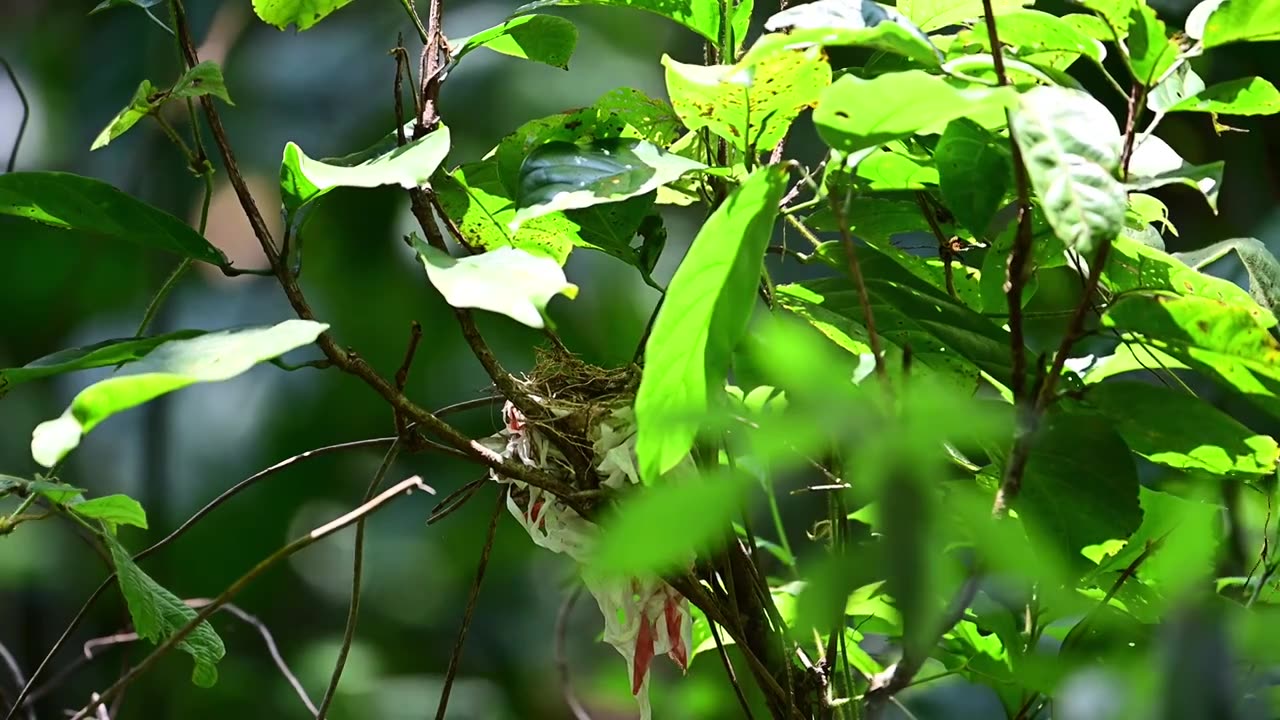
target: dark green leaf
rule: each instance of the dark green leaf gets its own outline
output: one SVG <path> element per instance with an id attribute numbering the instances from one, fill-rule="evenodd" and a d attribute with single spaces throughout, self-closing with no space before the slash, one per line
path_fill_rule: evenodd
<path id="1" fill-rule="evenodd" d="M 1056 87 L 1036 87 L 1023 94 L 1017 111 L 1013 116 L 1013 129 L 1032 184 L 1041 201 L 1044 214 L 1066 247 L 1089 254 L 1097 244 L 1113 240 L 1123 229 L 1126 204 L 1124 188 L 1112 176 L 1120 164 L 1121 136 L 1114 118 L 1105 107 L 1085 93 Z"/>
<path id="2" fill-rule="evenodd" d="M 140 504 L 134 499 L 122 494 L 115 494 L 89 499 L 71 506 L 72 510 L 81 516 L 100 520 L 113 524 L 126 524 L 145 529 L 148 527 L 145 512 Z"/>
<path id="3" fill-rule="evenodd" d="M 1138 191 L 1147 190 L 1172 184 L 1184 185 L 1200 192 L 1205 198 L 1211 209 L 1217 212 L 1217 200 L 1225 164 L 1221 161 L 1197 166 L 1186 163 L 1166 142 L 1154 135 L 1149 135 L 1137 143 L 1130 159 L 1128 180 L 1126 184 L 1129 189 Z"/>
<path id="4" fill-rule="evenodd" d="M 454 48 L 452 61 L 456 62 L 470 52 L 481 47 L 514 57 L 536 61 L 559 68 L 568 69 L 568 62 L 575 48 L 578 34 L 575 26 L 565 19 L 547 15 L 526 15 L 514 17 L 499 25 L 469 36 L 452 40 L 449 45 Z"/>
<path id="5" fill-rule="evenodd" d="M 883 144 L 888 141 L 907 137 L 921 131 L 940 131 L 947 121 L 1011 103 L 1016 96 L 1011 88 L 994 88 L 975 86 L 958 89 L 943 79 L 922 71 L 912 70 L 898 73 L 888 73 L 867 81 L 852 75 L 843 75 L 824 91 L 814 113 L 814 121 L 823 140 L 834 149 L 849 153 Z"/>
<path id="6" fill-rule="evenodd" d="M 9 215 L 87 236 L 135 243 L 142 246 L 166 251 L 221 267 L 229 264 L 224 255 L 193 229 L 178 219 L 139 201 L 101 181 L 68 173 L 52 172 L 17 172 L 0 175 L 0 215 Z"/>
<path id="7" fill-rule="evenodd" d="M 584 145 L 557 141 L 541 146 L 528 155 L 521 168 L 517 201 L 518 208 L 508 226 L 514 229 L 527 220 L 559 211 L 584 208 L 623 200 L 652 192 L 660 186 L 678 179 L 686 173 L 706 167 L 703 163 L 663 151 L 647 141 L 623 138 L 609 138 Z"/>
<path id="8" fill-rule="evenodd" d="M 42 479 L 28 480 L 13 476 L 0 474 L 0 495 L 15 491 L 22 493 L 33 493 L 43 496 L 51 502 L 58 504 L 69 503 L 87 490 L 73 487 L 64 483 Z"/>
<path id="9" fill-rule="evenodd" d="M 939 174 L 939 188 L 946 206 L 960 223 L 969 229 L 975 237 L 986 237 L 989 225 L 997 210 L 1003 205 L 1005 196 L 1012 182 L 1012 166 L 1007 142 L 968 119 L 962 118 L 949 122 L 935 149 L 934 158 Z"/>
<path id="10" fill-rule="evenodd" d="M 1280 93 L 1271 82 L 1258 77 L 1248 77 L 1213 85 L 1189 96 L 1169 108 L 1170 112 L 1184 111 L 1207 112 L 1228 115 L 1269 115 L 1280 112 Z"/>
<path id="11" fill-rule="evenodd" d="M 194 383 L 222 381 L 237 376 L 257 364 L 314 341 L 329 326 L 312 321 L 290 320 L 274 326 L 215 332 L 182 339 L 172 339 L 156 347 L 142 359 L 128 366 L 126 372 L 95 383 L 79 393 L 61 417 L 40 424 L 34 431 L 31 445 L 33 458 L 46 467 L 52 467 L 79 444 L 81 437 L 110 416 Z"/>
<path id="12" fill-rule="evenodd" d="M 307 30 L 336 10 L 350 3 L 353 0 L 253 0 L 253 7 L 259 18 L 265 22 L 285 31 L 290 24 L 296 24 L 298 31 Z"/>
<path id="13" fill-rule="evenodd" d="M 170 96 L 178 98 L 191 98 L 206 95 L 211 95 L 220 99 L 230 105 L 234 105 L 228 94 L 220 67 L 217 63 L 210 61 L 204 61 L 186 71 L 178 80 L 170 91 Z"/>
<path id="14" fill-rule="evenodd" d="M 84 347 L 62 350 L 38 359 L 18 368 L 0 369 L 0 398 L 15 385 L 42 378 L 80 370 L 132 362 L 140 359 L 157 346 L 171 340 L 188 338 L 200 335 L 202 331 L 185 330 L 169 334 L 145 338 L 130 338 L 107 340 Z"/>
<path id="15" fill-rule="evenodd" d="M 928 36 L 896 10 L 867 0 L 818 0 L 785 9 L 769 18 L 765 24 L 766 31 L 785 34 L 766 35 L 754 44 L 747 56 L 748 61 L 787 48 L 793 48 L 807 42 L 823 46 L 856 46 L 896 53 L 930 66 L 938 66 L 942 58 L 941 53 L 929 40 Z"/>
<path id="16" fill-rule="evenodd" d="M 720 3 L 710 0 L 690 0 L 678 2 L 667 0 L 537 0 L 516 8 L 515 15 L 525 14 L 549 7 L 564 7 L 586 5 L 594 5 L 631 8 L 647 11 L 671 19 L 698 33 L 706 39 L 714 43 L 722 42 L 721 26 L 722 10 Z"/>
<path id="17" fill-rule="evenodd" d="M 786 185 L 787 168 L 775 166 L 758 169 L 722 203 L 702 227 L 670 283 L 646 345 L 644 370 L 635 405 L 638 428 L 636 451 L 641 478 L 651 484 L 689 455 L 698 427 L 700 415 L 708 408 L 712 392 L 723 383 L 735 346 L 746 331 L 761 273 L 762 260 Z"/>
<path id="18" fill-rule="evenodd" d="M 505 315 L 530 327 L 541 328 L 545 326 L 544 317 L 547 305 L 554 296 L 562 294 L 571 299 L 577 296 L 578 287 L 566 281 L 563 270 L 556 260 L 511 247 L 502 247 L 486 253 L 455 259 L 444 252 L 428 245 L 415 234 L 414 248 L 425 268 L 429 279 L 450 305 L 460 308 L 477 308 Z"/>
<path id="19" fill-rule="evenodd" d="M 181 599 L 157 583 L 135 563 L 126 549 L 110 534 L 105 538 L 115 566 L 121 591 L 126 601 L 135 630 L 139 636 L 155 644 L 159 644 L 196 617 L 197 613 L 183 603 Z M 217 681 L 218 676 L 216 664 L 225 654 L 225 646 L 210 624 L 204 620 L 189 635 L 177 644 L 178 649 L 192 656 L 195 662 L 192 677 L 193 684 L 203 687 L 212 687 Z"/>

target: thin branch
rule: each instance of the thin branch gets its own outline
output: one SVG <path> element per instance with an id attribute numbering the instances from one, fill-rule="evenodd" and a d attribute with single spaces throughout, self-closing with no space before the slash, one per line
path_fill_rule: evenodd
<path id="1" fill-rule="evenodd" d="M 943 263 L 945 284 L 945 288 L 949 296 L 953 298 L 957 297 L 953 273 L 951 243 L 939 226 L 933 210 L 927 201 L 927 196 L 925 192 L 919 190 L 916 194 L 916 201 L 923 215 L 927 221 L 938 244 L 938 250 L 939 256 Z"/>
<path id="2" fill-rule="evenodd" d="M 8 670 L 14 681 L 14 687 L 21 691 L 27 684 L 20 667 L 16 659 L 4 644 L 0 642 L 0 659 Z M 28 706 L 26 710 L 26 715 L 29 720 L 36 720 L 35 712 L 33 707 Z M 15 701 L 11 709 L 11 712 L 15 710 L 21 705 L 22 700 L 20 695 Z"/>
<path id="3" fill-rule="evenodd" d="M 582 591 L 582 585 L 576 585 L 566 597 L 557 614 L 554 635 L 554 656 L 557 669 L 557 675 L 561 690 L 561 694 L 576 720 L 591 720 L 590 716 L 574 693 L 570 677 L 570 669 L 565 646 L 566 640 L 568 619 L 574 606 Z"/>
<path id="4" fill-rule="evenodd" d="M 744 691 L 737 678 L 736 673 L 721 638 L 716 624 L 708 622 L 709 628 L 716 645 L 718 653 L 726 670 L 727 675 L 747 720 L 755 720 Z"/>
<path id="5" fill-rule="evenodd" d="M 323 697 L 318 711 L 314 713 L 316 720 L 324 720 L 335 696 L 348 655 L 354 639 L 360 606 L 366 519 L 362 517 L 356 523 L 352 571 L 351 592 L 348 612 L 342 640 L 328 687 Z M 362 504 L 366 504 L 372 500 L 390 468 L 394 464 L 399 452 L 399 442 L 391 444 L 374 475 L 362 500 Z M 406 359 L 406 365 L 412 358 L 413 343 Z M 421 331 L 419 325 L 413 324 L 420 338 Z"/>
<path id="6" fill-rule="evenodd" d="M 1128 177 L 1128 170 L 1135 144 L 1136 132 L 1136 125 L 1143 108 L 1146 94 L 1146 85 L 1136 82 L 1132 86 L 1128 98 L 1126 122 L 1123 147 L 1120 166 L 1121 170 L 1120 175 L 1122 179 Z"/>
<path id="7" fill-rule="evenodd" d="M 432 511 L 427 521 L 428 526 L 434 524 L 455 511 L 471 498 L 475 493 L 488 479 L 488 474 L 465 484 L 441 500 Z"/>
<path id="8" fill-rule="evenodd" d="M 0 57 L 0 64 L 6 72 L 22 106 L 22 115 L 9 157 L 6 166 L 6 173 L 14 172 L 18 155 L 30 117 L 30 105 L 27 97 L 13 69 L 7 59 Z"/>
<path id="9" fill-rule="evenodd" d="M 150 669 L 166 653 L 173 648 L 249 584 L 275 565 L 329 535 L 348 526 L 369 514 L 380 509 L 394 499 L 416 489 L 435 494 L 434 490 L 415 476 L 398 483 L 363 505 L 293 541 L 257 564 L 198 612 L 196 616 L 158 645 L 154 650 L 96 699 L 80 710 L 72 720 L 80 720 L 99 706 L 113 699 L 141 675 Z"/>
<path id="10" fill-rule="evenodd" d="M 450 657 L 436 714 L 436 720 L 444 720 L 453 683 L 457 672 L 466 638 L 474 613 L 481 585 L 483 581 L 496 533 L 498 521 L 506 505 L 507 486 L 503 485 L 499 490 L 488 528 L 485 542 L 482 548 L 475 578 L 471 587 L 461 626 Z"/>
<path id="11" fill-rule="evenodd" d="M 413 320 L 410 327 L 410 337 L 406 349 L 405 355 L 400 366 L 394 376 L 395 387 L 397 391 L 403 393 L 407 385 L 409 373 L 418 347 L 422 338 L 422 328 L 420 322 Z M 393 410 L 393 420 L 399 437 L 405 437 L 408 430 L 409 424 L 398 410 Z"/>
<path id="12" fill-rule="evenodd" d="M 844 205 L 837 200 L 835 192 L 829 195 L 832 210 L 837 222 L 846 256 L 849 272 L 858 292 L 859 303 L 862 309 L 870 347 L 875 358 L 875 371 L 883 383 L 888 387 L 888 377 L 879 336 L 876 329 L 874 317 L 865 283 L 858 260 Z"/>

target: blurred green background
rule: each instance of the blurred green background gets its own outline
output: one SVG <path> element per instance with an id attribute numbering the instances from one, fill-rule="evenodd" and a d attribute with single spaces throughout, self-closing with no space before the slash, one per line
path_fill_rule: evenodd
<path id="1" fill-rule="evenodd" d="M 268 365 L 227 383 L 191 388 L 113 419 L 84 440 L 61 477 L 96 494 L 128 492 L 148 508 L 151 530 L 124 530 L 123 539 L 135 551 L 164 536 L 209 499 L 260 468 L 314 447 L 391 433 L 389 409 L 362 384 L 333 370 L 285 373 Z M 204 58 L 221 61 L 235 106 L 222 112 L 241 165 L 269 219 L 278 203 L 275 180 L 284 144 L 294 140 L 313 158 L 347 154 L 377 141 L 393 126 L 391 49 L 398 33 L 414 36 L 396 0 L 358 0 L 306 33 L 281 32 L 256 21 L 249 0 L 192 0 L 187 7 Z M 94 176 L 194 223 L 202 189 L 154 123 L 149 122 L 93 154 L 88 146 L 145 77 L 161 85 L 177 77 L 178 61 L 171 37 L 135 7 L 89 16 L 90 0 L 0 0 L 0 55 L 13 64 L 31 103 L 31 122 L 17 158 L 18 169 L 64 170 Z M 369 523 L 363 605 L 357 637 L 332 718 L 420 718 L 433 712 L 496 492 L 488 485 L 462 510 L 429 529 L 424 523 L 433 501 L 423 495 L 399 502 Z M 302 283 L 319 317 L 385 375 L 394 373 L 415 318 L 426 333 L 408 388 L 419 404 L 434 407 L 483 395 L 488 381 L 400 236 L 415 228 L 402 191 L 334 191 L 307 224 Z M 701 45 L 673 23 L 637 11 L 577 8 L 565 12 L 581 32 L 568 72 L 485 52 L 473 54 L 448 78 L 441 107 L 456 143 L 449 164 L 475 160 L 525 120 L 588 104 L 621 84 L 664 97 L 660 53 L 691 62 L 701 59 Z M 172 257 L 0 223 L 0 367 L 19 365 L 58 349 L 132 334 L 151 294 L 177 262 Z M 450 718 L 567 718 L 553 663 L 553 625 L 573 572 L 561 558 L 536 549 L 514 522 L 504 516 L 450 706 Z M 308 461 L 237 497 L 143 567 L 181 597 L 211 597 L 276 548 L 355 505 L 380 459 L 378 451 L 358 451 Z M 1190 189 L 1161 190 L 1181 234 L 1166 240 L 1178 251 L 1245 234 L 1280 245 L 1275 120 L 1232 119 L 1239 131 L 1218 136 L 1205 116 L 1186 114 L 1165 119 L 1160 134 L 1192 164 L 1225 158 L 1228 172 L 1218 219 Z M 62 522 L 28 523 L 0 542 L 0 639 L 29 674 L 106 570 L 95 554 Z M 329 678 L 346 615 L 353 533 L 349 530 L 310 548 L 253 584 L 236 602 L 270 627 L 282 653 L 317 703 Z M 228 647 L 218 686 L 205 691 L 189 685 L 190 660 L 175 655 L 129 690 L 118 718 L 303 718 L 309 715 L 273 666 L 256 631 L 224 614 L 214 620 Z M 567 345 L 598 365 L 617 365 L 630 359 L 655 297 L 632 269 L 603 255 L 579 252 L 566 269 L 582 290 L 576 301 L 556 300 L 551 309 Z M 152 331 L 278 322 L 292 315 L 283 295 L 270 279 L 192 272 L 181 282 Z M 624 661 L 597 640 L 601 624 L 591 600 L 583 599 L 571 618 L 568 650 L 575 686 L 597 720 L 635 716 Z M 28 453 L 34 425 L 59 414 L 77 390 L 106 374 L 90 372 L 22 386 L 0 401 L 0 472 L 29 476 L 37 470 Z M 665 661 L 656 662 L 652 694 L 657 719 L 739 716 L 714 654 L 698 657 L 684 682 Z M 108 647 L 42 698 L 39 717 L 56 717 L 110 683 L 145 647 Z M 221 174 L 206 234 L 241 267 L 261 267 L 264 261 Z M 1225 48 L 1195 67 L 1209 82 L 1255 74 L 1280 82 L 1280 49 L 1275 43 Z M 437 455 L 402 457 L 388 480 L 419 474 L 443 495 L 480 475 L 480 469 Z M 484 317 L 482 328 L 509 369 L 528 370 L 539 336 L 502 319 Z M 452 0 L 445 11 L 446 35 L 467 35 L 502 21 L 517 3 Z M 70 667 L 84 641 L 125 627 L 124 604 L 113 594 L 99 604 L 52 667 Z M 670 243 L 655 276 L 668 278 L 701 218 L 697 211 L 669 213 Z M 6 158 L 22 112 L 16 93 L 0 78 L 0 158 Z M 496 409 L 481 409 L 454 420 L 472 436 L 488 435 L 500 424 Z M 811 123 L 801 118 L 790 151 L 805 160 L 819 156 Z M 1167 2 L 1157 6 L 1175 26 L 1193 3 Z M 1099 95 L 1122 116 L 1123 100 L 1100 88 Z M 961 703 L 939 717 L 967 714 Z M 989 716 L 980 701 L 969 716 Z"/>

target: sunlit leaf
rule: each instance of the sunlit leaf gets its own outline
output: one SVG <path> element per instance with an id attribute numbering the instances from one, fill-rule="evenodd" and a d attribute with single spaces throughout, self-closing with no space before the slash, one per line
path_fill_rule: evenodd
<path id="1" fill-rule="evenodd" d="M 1100 62 L 1102 55 L 1102 48 L 1096 41 L 1067 20 L 1043 11 L 1027 9 L 1019 9 L 998 16 L 997 23 L 999 40 L 1015 57 L 1024 58 L 1045 53 L 1061 54 L 1073 57 L 1084 56 Z M 990 53 L 989 34 L 985 20 L 979 20 L 970 30 L 960 33 L 955 44 L 964 47 L 974 47 Z M 954 44 L 951 53 L 957 52 Z"/>
<path id="2" fill-rule="evenodd" d="M 773 52 L 753 57 L 749 56 L 734 66 L 722 65 L 710 66 L 680 63 L 665 55 L 662 59 L 668 92 L 674 109 L 690 131 L 706 127 L 738 148 L 754 148 L 758 151 L 769 151 L 785 136 L 792 122 L 802 111 L 815 103 L 823 89 L 831 83 L 831 69 L 819 47 L 811 48 Z"/>
<path id="3" fill-rule="evenodd" d="M 1150 489 L 1145 487 L 1140 489 L 1140 499 L 1143 515 L 1142 524 L 1121 550 L 1102 560 L 1089 577 L 1105 587 L 1113 583 L 1115 578 L 1143 556 L 1136 581 L 1148 584 L 1165 593 L 1176 588 L 1184 578 L 1200 579 L 1210 571 L 1221 534 L 1212 529 L 1223 511 L 1220 506 Z"/>
<path id="4" fill-rule="evenodd" d="M 0 397 L 15 385 L 24 382 L 75 371 L 132 362 L 142 358 L 158 345 L 172 340 L 193 337 L 203 332 L 185 330 L 169 334 L 145 338 L 128 338 L 107 340 L 87 346 L 62 350 L 32 361 L 21 367 L 0 369 Z"/>
<path id="5" fill-rule="evenodd" d="M 843 75 L 824 91 L 814 113 L 814 121 L 823 140 L 833 148 L 848 153 L 877 146 L 936 126 L 939 130 L 948 121 L 973 114 L 984 109 L 1006 105 L 1016 97 L 1012 89 L 975 86 L 958 89 L 941 78 L 922 71 L 888 73 L 867 81 L 852 75 Z"/>
<path id="6" fill-rule="evenodd" d="M 1149 87 L 1155 86 L 1173 66 L 1180 54 L 1178 42 L 1169 37 L 1164 23 L 1158 17 L 1154 8 L 1143 2 L 1134 2 L 1128 13 L 1127 36 L 1124 41 L 1128 52 L 1126 58 L 1134 78 L 1143 85 Z"/>
<path id="7" fill-rule="evenodd" d="M 95 150 L 105 146 L 122 135 L 153 111 L 160 105 L 161 99 L 151 99 L 158 94 L 158 89 L 147 80 L 143 80 L 137 89 L 130 103 L 116 115 L 95 139 L 90 149 Z"/>
<path id="8" fill-rule="evenodd" d="M 508 246 L 553 258 L 563 266 L 581 229 L 562 213 L 554 213 L 528 220 L 513 234 L 508 226 L 516 212 L 515 202 L 507 193 L 498 177 L 496 161 L 484 161 L 461 166 L 450 173 L 439 173 L 433 181 L 433 188 L 441 207 L 470 246 L 487 250 Z"/>
<path id="9" fill-rule="evenodd" d="M 453 307 L 482 309 L 502 314 L 530 327 L 541 328 L 545 326 L 544 316 L 547 305 L 554 296 L 562 294 L 571 299 L 577 295 L 577 286 L 567 282 L 563 270 L 555 260 L 511 247 L 502 247 L 482 254 L 455 259 L 447 254 L 428 245 L 415 235 L 414 248 L 425 268 L 430 281 Z"/>
<path id="10" fill-rule="evenodd" d="M 82 236 L 135 243 L 144 247 L 166 251 L 221 267 L 228 264 L 226 257 L 191 227 L 175 217 L 141 202 L 102 181 L 73 174 L 57 172 L 16 172 L 0 175 L 0 215 L 9 215 L 76 233 Z"/>
<path id="11" fill-rule="evenodd" d="M 1189 164 L 1162 139 L 1154 135 L 1149 135 L 1136 143 L 1130 160 L 1127 187 L 1132 190 L 1142 191 L 1173 184 L 1184 185 L 1200 192 L 1205 198 L 1211 209 L 1217 212 L 1217 199 L 1222 181 L 1224 162 L 1220 161 L 1198 166 Z"/>
<path id="12" fill-rule="evenodd" d="M 767 32 L 780 33 L 767 35 L 755 43 L 744 60 L 748 62 L 772 53 L 809 45 L 866 47 L 899 54 L 927 65 L 938 66 L 941 61 L 941 53 L 923 32 L 898 11 L 867 0 L 819 0 L 785 9 L 769 18 L 764 25 Z"/>
<path id="13" fill-rule="evenodd" d="M 1110 241 L 1120 234 L 1124 222 L 1126 199 L 1124 188 L 1112 176 L 1118 167 L 1121 153 L 1121 136 L 1114 118 L 1107 109 L 1087 94 L 1063 88 L 1041 86 L 1024 93 L 1013 117 L 1013 129 L 1032 184 L 1042 203 L 1042 209 L 1057 235 L 1071 249 L 1090 254 L 1098 243 Z"/>
<path id="14" fill-rule="evenodd" d="M 568 62 L 575 48 L 578 34 L 575 26 L 566 19 L 547 15 L 524 15 L 511 18 L 501 24 L 472 35 L 451 40 L 450 44 L 453 49 L 453 61 L 457 62 L 465 55 L 478 48 L 485 48 L 514 57 L 536 61 L 559 68 L 568 69 Z"/>
<path id="15" fill-rule="evenodd" d="M 900 0 L 897 5 L 898 9 L 926 32 L 961 24 L 984 17 L 984 9 L 982 0 Z M 1014 11 L 1031 4 L 1033 0 L 991 0 L 992 9 L 997 18 L 1008 12 Z"/>
<path id="16" fill-rule="evenodd" d="M 647 141 L 623 138 L 611 138 L 583 144 L 554 141 L 539 147 L 526 157 L 521 168 L 516 211 L 508 226 L 515 229 L 528 220 L 559 211 L 580 209 L 624 200 L 649 193 L 689 172 L 705 168 L 703 163 L 663 151 Z"/>
<path id="17" fill-rule="evenodd" d="M 1236 42 L 1256 42 L 1280 40 L 1280 0 L 1224 0 L 1213 9 L 1204 22 L 1202 39 L 1205 49 Z"/>
<path id="18" fill-rule="evenodd" d="M 945 204 L 959 222 L 969 229 L 976 237 L 985 237 L 989 225 L 996 212 L 1003 204 L 1005 196 L 1012 183 L 1012 166 L 1007 141 L 991 133 L 970 120 L 961 118 L 948 123 L 935 149 L 934 158 L 938 168 L 940 191 Z"/>
<path id="19" fill-rule="evenodd" d="M 670 19 L 681 24 L 710 41 L 718 43 L 722 40 L 722 31 L 721 22 L 723 10 L 719 2 L 712 0 L 690 0 L 679 2 L 671 2 L 667 0 L 537 0 L 516 8 L 515 14 L 520 15 L 551 7 L 562 7 L 590 5 L 630 8 L 647 11 Z"/>
<path id="20" fill-rule="evenodd" d="M 1270 115 L 1280 112 L 1280 93 L 1272 83 L 1259 77 L 1248 77 L 1222 83 L 1205 88 L 1170 107 L 1169 112 L 1183 111 L 1208 112 L 1229 115 Z"/>
<path id="21" fill-rule="evenodd" d="M 1233 282 L 1200 272 L 1188 265 L 1209 261 L 1209 255 L 1199 255 L 1182 259 L 1127 238 L 1118 238 L 1113 245 L 1103 277 L 1107 287 L 1116 292 L 1126 292 L 1138 290 L 1155 291 L 1164 290 L 1183 295 L 1192 295 L 1237 304 L 1250 304 L 1250 294 Z M 1229 252 L 1230 248 L 1218 247 L 1219 255 Z"/>
<path id="22" fill-rule="evenodd" d="M 293 23 L 299 31 L 307 30 L 336 10 L 350 3 L 353 0 L 253 0 L 253 6 L 257 16 L 265 22 L 283 30 Z"/>
<path id="23" fill-rule="evenodd" d="M 136 634 L 154 644 L 159 644 L 196 617 L 196 611 L 185 605 L 182 600 L 156 582 L 135 563 L 126 549 L 110 534 L 105 539 L 115 567 L 121 591 L 125 599 Z M 177 644 L 178 649 L 190 655 L 195 661 L 191 682 L 201 687 L 212 687 L 218 680 L 217 664 L 225 654 L 225 646 L 209 622 L 203 621 L 191 633 Z"/>
<path id="24" fill-rule="evenodd" d="M 301 320 L 289 320 L 273 326 L 214 332 L 182 339 L 172 339 L 154 348 L 142 359 L 129 365 L 124 372 L 93 384 L 75 396 L 71 404 L 59 418 L 42 423 L 34 430 L 31 447 L 33 458 L 44 467 L 52 467 L 79 444 L 81 437 L 110 416 L 191 384 L 226 380 L 245 372 L 258 363 L 275 358 L 289 351 L 313 342 L 328 326 L 317 322 Z"/>
<path id="25" fill-rule="evenodd" d="M 880 147 L 876 148 L 860 159 L 853 171 L 858 181 L 873 191 L 912 190 L 932 189 L 940 184 L 940 177 L 932 156 L 922 152 L 916 152 L 900 141 L 892 141 Z"/>
<path id="26" fill-rule="evenodd" d="M 788 176 L 785 166 L 757 169 L 742 185 L 735 189 L 703 225 L 671 281 L 646 345 L 644 370 L 635 405 L 638 428 L 636 452 L 642 479 L 651 484 L 689 454 L 698 428 L 697 416 L 707 409 L 713 389 L 722 384 L 735 346 L 746 330 L 760 277 L 764 250 L 768 244 Z"/>
<path id="27" fill-rule="evenodd" d="M 1199 250 L 1175 254 L 1174 257 L 1198 270 L 1203 268 L 1234 251 L 1244 267 L 1250 280 L 1249 294 L 1258 304 L 1274 313 L 1280 312 L 1280 263 L 1267 245 L 1254 238 L 1234 238 L 1215 243 Z M 1229 281 L 1217 280 L 1235 286 Z"/>
<path id="28" fill-rule="evenodd" d="M 1166 77 L 1151 90 L 1147 97 L 1147 107 L 1154 112 L 1163 113 L 1197 95 L 1205 89 L 1204 81 L 1191 67 L 1190 63 L 1181 63 Z"/>
<path id="29" fill-rule="evenodd" d="M 70 506 L 72 510 L 83 517 L 95 519 L 114 524 L 126 524 L 145 529 L 148 527 L 145 512 L 140 504 L 134 499 L 122 494 L 116 494 L 93 498 Z"/>

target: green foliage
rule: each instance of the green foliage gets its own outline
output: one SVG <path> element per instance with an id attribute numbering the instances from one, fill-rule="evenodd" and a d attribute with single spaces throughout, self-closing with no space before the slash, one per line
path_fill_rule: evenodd
<path id="1" fill-rule="evenodd" d="M 810 42 L 824 46 L 860 46 L 897 54 L 936 68 L 941 62 L 941 52 L 932 44 L 927 35 L 896 10 L 869 1 L 849 2 L 842 0 L 818 0 L 785 9 L 771 17 L 765 24 L 766 30 L 786 33 L 766 36 L 755 43 L 746 59 L 768 55 L 784 48 Z"/>
<path id="2" fill-rule="evenodd" d="M 107 340 L 84 347 L 65 349 L 32 361 L 19 368 L 0 369 L 0 397 L 14 386 L 21 383 L 75 371 L 132 362 L 140 359 L 159 345 L 169 341 L 194 337 L 202 332 L 185 330 L 163 335 L 150 337 Z"/>
<path id="3" fill-rule="evenodd" d="M 573 24 L 562 18 L 546 15 L 526 15 L 512 18 L 501 24 L 472 35 L 452 40 L 454 62 L 460 61 L 465 55 L 478 48 L 485 48 L 514 57 L 531 60 L 567 70 L 577 39 L 577 30 Z"/>
<path id="4" fill-rule="evenodd" d="M 135 500 L 125 495 L 115 494 L 95 498 L 76 503 L 70 509 L 82 517 L 94 519 L 107 523 L 109 527 L 122 524 L 147 529 L 147 521 L 145 512 L 140 504 Z"/>
<path id="5" fill-rule="evenodd" d="M 353 0 L 253 0 L 253 9 L 261 20 L 282 30 L 286 29 L 291 25 L 295 25 L 299 31 L 307 30 L 338 9 L 350 3 Z"/>
<path id="6" fill-rule="evenodd" d="M 933 152 L 939 175 L 939 189 L 946 205 L 960 223 L 977 237 L 983 236 L 1013 183 L 1012 165 L 1007 142 L 968 119 L 962 118 L 949 122 Z M 974 178 L 981 178 L 981 182 L 974 182 Z"/>
<path id="7" fill-rule="evenodd" d="M 647 11 L 670 19 L 699 34 L 707 40 L 718 43 L 722 38 L 724 31 L 722 24 L 722 8 L 719 0 L 689 0 L 678 2 L 671 2 L 667 0 L 537 0 L 521 6 L 516 11 L 517 15 L 551 7 L 564 7 L 582 5 L 598 5 L 630 8 Z M 735 26 L 740 34 L 745 34 L 745 24 Z"/>

